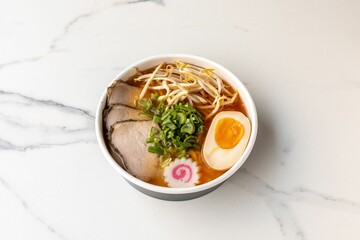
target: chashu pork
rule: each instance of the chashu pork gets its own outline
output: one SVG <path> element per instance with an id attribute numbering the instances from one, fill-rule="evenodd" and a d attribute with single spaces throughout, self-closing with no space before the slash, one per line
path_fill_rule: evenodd
<path id="1" fill-rule="evenodd" d="M 125 105 L 131 107 L 137 108 L 137 103 L 136 103 L 140 94 L 142 90 L 142 88 L 135 87 L 128 84 L 119 80 L 117 80 L 108 88 L 107 93 L 108 98 L 107 101 L 108 106 L 110 106 L 116 104 L 120 104 Z"/>
<path id="2" fill-rule="evenodd" d="M 126 168 L 129 173 L 140 179 L 144 181 L 148 181 L 152 178 L 156 176 L 157 172 L 157 168 L 159 163 L 159 157 L 155 154 L 147 152 L 147 148 L 146 139 L 148 138 L 151 127 L 155 127 L 157 125 L 151 121 L 126 121 L 116 123 L 112 126 L 110 131 L 109 136 L 112 147 L 121 157 Z"/>
<path id="3" fill-rule="evenodd" d="M 141 114 L 141 110 L 136 109 L 122 105 L 112 105 L 111 107 L 104 112 L 105 125 L 107 130 L 109 131 L 112 125 L 118 122 L 121 122 L 129 120 L 149 120 L 149 118 Z"/>
<path id="4" fill-rule="evenodd" d="M 126 167 L 122 157 L 114 148 L 110 143 L 108 148 L 109 152 L 113 158 L 121 167 L 127 171 L 129 170 Z"/>

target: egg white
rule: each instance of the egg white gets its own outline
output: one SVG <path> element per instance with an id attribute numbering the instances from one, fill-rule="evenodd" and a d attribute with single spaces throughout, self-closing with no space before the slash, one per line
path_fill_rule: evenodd
<path id="1" fill-rule="evenodd" d="M 250 137 L 251 129 L 251 125 L 250 121 L 243 113 L 236 111 L 222 111 L 216 115 L 212 121 L 205 140 L 202 151 L 203 158 L 208 166 L 216 170 L 226 170 L 233 166 L 240 158 L 245 150 Z M 238 121 L 243 125 L 244 129 L 244 133 L 242 137 L 235 147 L 231 149 L 224 149 L 217 145 L 215 138 L 215 130 L 219 120 L 224 118 L 231 118 Z"/>

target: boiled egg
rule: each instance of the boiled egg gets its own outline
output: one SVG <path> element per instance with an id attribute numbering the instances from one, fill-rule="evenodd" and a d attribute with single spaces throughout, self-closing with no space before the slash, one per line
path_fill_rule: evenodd
<path id="1" fill-rule="evenodd" d="M 251 125 L 250 121 L 243 113 L 236 111 L 222 111 L 215 116 L 212 121 L 206 136 L 202 151 L 203 158 L 208 166 L 216 170 L 226 170 L 233 166 L 240 158 L 245 150 L 250 137 L 251 129 Z"/>

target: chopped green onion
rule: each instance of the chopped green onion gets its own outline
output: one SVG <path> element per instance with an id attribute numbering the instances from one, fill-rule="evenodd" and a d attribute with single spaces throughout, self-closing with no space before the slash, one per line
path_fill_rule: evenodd
<path id="1" fill-rule="evenodd" d="M 144 108 L 148 110 L 152 108 L 153 105 L 152 104 L 151 100 L 147 99 L 142 99 L 138 101 L 138 104 Z"/>
<path id="2" fill-rule="evenodd" d="M 157 128 L 153 127 L 151 127 L 150 134 L 151 137 L 153 137 L 160 132 L 159 131 Z"/>
<path id="3" fill-rule="evenodd" d="M 179 124 L 184 124 L 186 120 L 186 115 L 184 113 L 180 112 L 178 112 L 177 115 L 179 120 Z"/>
<path id="4" fill-rule="evenodd" d="M 155 115 L 153 118 L 153 121 L 156 123 L 161 123 L 161 118 Z"/>
<path id="5" fill-rule="evenodd" d="M 164 168 L 168 166 L 172 160 L 172 158 L 168 158 L 164 160 L 160 163 L 161 168 Z"/>
<path id="6" fill-rule="evenodd" d="M 195 128 L 194 124 L 189 122 L 190 123 L 185 123 L 181 128 L 181 133 L 186 133 L 191 134 L 195 132 Z"/>
<path id="7" fill-rule="evenodd" d="M 164 151 L 161 147 L 157 146 L 149 146 L 147 150 L 148 150 L 148 152 L 154 153 L 159 155 L 163 155 L 164 153 Z"/>
<path id="8" fill-rule="evenodd" d="M 161 159 L 160 166 L 163 167 L 167 166 L 174 158 L 181 158 L 187 156 L 187 150 L 190 148 L 199 149 L 199 145 L 197 135 L 201 134 L 204 130 L 203 117 L 195 108 L 188 103 L 180 102 L 171 106 L 171 107 L 166 106 L 164 102 L 158 101 L 158 95 L 153 94 L 151 99 L 142 99 L 137 103 L 143 107 L 142 114 L 150 118 L 159 125 L 160 129 L 152 127 L 150 131 L 149 138 L 145 141 L 152 146 L 148 146 L 148 152 L 154 153 L 162 156 Z"/>

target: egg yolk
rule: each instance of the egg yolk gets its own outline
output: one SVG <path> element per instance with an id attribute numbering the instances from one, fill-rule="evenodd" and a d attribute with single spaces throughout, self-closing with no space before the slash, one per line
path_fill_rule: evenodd
<path id="1" fill-rule="evenodd" d="M 232 118 L 224 118 L 219 120 L 216 126 L 215 133 L 215 140 L 218 146 L 224 149 L 231 149 L 236 146 L 241 139 L 244 134 L 244 128 L 242 124 L 238 121 Z"/>

